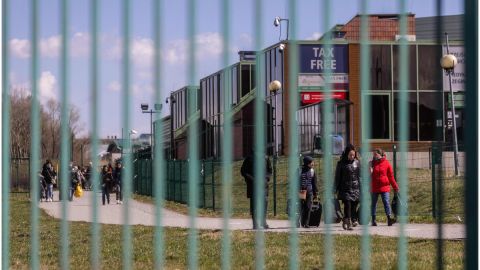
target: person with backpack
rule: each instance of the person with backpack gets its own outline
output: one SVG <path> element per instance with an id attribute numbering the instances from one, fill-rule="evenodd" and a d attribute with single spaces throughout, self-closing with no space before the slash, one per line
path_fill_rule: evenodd
<path id="1" fill-rule="evenodd" d="M 259 226 L 256 221 L 255 197 L 257 192 L 254 192 L 255 176 L 255 164 L 254 149 L 250 153 L 244 160 L 241 169 L 241 174 L 244 178 L 247 186 L 247 196 L 250 200 L 250 213 L 252 217 L 253 229 L 259 229 Z M 268 200 L 268 191 L 270 178 L 272 174 L 272 166 L 269 158 L 265 157 L 264 161 L 265 169 L 264 181 L 264 212 L 260 218 L 262 226 L 265 230 L 266 229 L 270 228 L 266 221 L 267 210 Z"/>
<path id="2" fill-rule="evenodd" d="M 305 199 L 301 199 L 301 223 L 304 228 L 310 228 L 309 223 L 310 225 L 310 219 L 313 197 L 314 199 L 317 195 L 318 190 L 316 182 L 317 182 L 316 175 L 313 168 L 314 166 L 314 162 L 313 158 L 309 156 L 305 156 L 303 159 L 303 165 L 300 172 L 300 191 L 306 191 L 306 195 Z"/>
<path id="3" fill-rule="evenodd" d="M 339 200 L 342 200 L 344 207 L 344 215 L 342 224 L 343 230 L 353 230 L 353 227 L 358 226 L 357 222 L 352 222 L 352 214 L 356 211 L 358 202 L 360 198 L 360 164 L 357 149 L 349 143 L 344 150 L 339 161 L 338 161 L 335 172 L 335 191 Z"/>
<path id="4" fill-rule="evenodd" d="M 389 197 L 390 195 L 390 184 L 396 193 L 399 193 L 399 188 L 395 180 L 392 167 L 389 162 L 386 158 L 385 153 L 383 149 L 377 148 L 372 153 L 373 157 L 370 168 L 371 172 L 371 183 L 372 201 L 371 208 L 372 222 L 372 226 L 377 226 L 376 219 L 376 207 L 379 195 L 381 197 L 387 217 L 387 222 L 388 226 L 392 226 L 395 222 L 395 220 L 392 216 Z"/>

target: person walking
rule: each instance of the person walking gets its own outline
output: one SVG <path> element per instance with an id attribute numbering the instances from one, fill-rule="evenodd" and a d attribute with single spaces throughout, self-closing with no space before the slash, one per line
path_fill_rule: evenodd
<path id="1" fill-rule="evenodd" d="M 42 175 L 44 179 L 46 187 L 46 201 L 48 202 L 52 202 L 53 200 L 53 184 L 56 174 L 53 168 L 53 166 L 50 160 L 46 160 L 46 161 L 43 166 L 42 173 Z"/>
<path id="2" fill-rule="evenodd" d="M 356 211 L 358 202 L 360 198 L 360 164 L 356 148 L 352 145 L 347 145 L 342 154 L 340 159 L 337 164 L 335 174 L 335 191 L 339 200 L 342 200 L 344 207 L 344 216 L 342 226 L 344 230 L 352 230 L 357 224 L 352 222 L 352 214 Z"/>
<path id="3" fill-rule="evenodd" d="M 117 162 L 116 165 L 116 167 L 113 174 L 114 180 L 115 189 L 116 193 L 116 200 L 117 204 L 122 204 L 122 187 L 121 183 L 122 177 L 122 164 L 121 162 Z"/>
<path id="4" fill-rule="evenodd" d="M 389 198 L 390 194 L 390 184 L 396 193 L 399 193 L 399 188 L 395 180 L 392 167 L 389 162 L 386 158 L 384 150 L 380 148 L 376 148 L 372 153 L 373 157 L 370 168 L 371 172 L 371 179 L 372 201 L 371 209 L 372 221 L 372 226 L 377 226 L 376 219 L 376 207 L 379 195 L 381 197 L 387 217 L 387 222 L 388 226 L 392 226 L 395 222 L 395 218 L 392 218 Z"/>
<path id="5" fill-rule="evenodd" d="M 107 165 L 104 165 L 102 169 L 102 204 L 105 205 L 105 201 L 107 201 L 108 205 L 110 202 L 110 192 L 113 180 L 113 176 L 112 172 Z"/>
<path id="6" fill-rule="evenodd" d="M 310 217 L 312 205 L 312 201 L 317 195 L 318 191 L 316 181 L 317 183 L 316 175 L 313 168 L 314 166 L 314 162 L 313 158 L 309 156 L 305 156 L 303 159 L 303 165 L 301 169 L 300 176 L 300 190 L 306 191 L 306 198 L 301 200 L 301 225 L 305 228 L 309 228 Z"/>
<path id="7" fill-rule="evenodd" d="M 255 160 L 253 148 L 250 153 L 244 160 L 241 169 L 241 174 L 245 179 L 247 187 L 247 196 L 250 200 L 250 213 L 252 217 L 253 229 L 258 229 L 255 204 L 255 199 L 258 192 L 255 192 Z M 264 212 L 260 218 L 259 219 L 262 225 L 260 226 L 268 230 L 269 226 L 266 221 L 268 201 L 268 191 L 270 178 L 272 174 L 272 166 L 269 158 L 265 157 L 264 161 L 265 167 L 265 174 L 262 178 L 264 179 L 264 196 L 263 200 L 264 204 Z"/>

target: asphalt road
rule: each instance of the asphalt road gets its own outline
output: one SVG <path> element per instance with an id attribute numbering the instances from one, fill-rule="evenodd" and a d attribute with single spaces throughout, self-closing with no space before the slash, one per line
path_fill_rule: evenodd
<path id="1" fill-rule="evenodd" d="M 115 224 L 119 225 L 127 223 L 124 217 L 126 204 L 116 204 L 115 195 L 111 193 L 111 199 L 110 204 L 102 205 L 100 192 L 97 195 L 97 203 L 98 215 L 97 222 L 104 224 Z M 76 221 L 93 222 L 93 192 L 88 191 L 84 191 L 83 196 L 67 203 L 68 207 L 67 218 L 70 221 Z M 131 199 L 128 204 L 129 213 L 128 224 L 135 225 L 155 226 L 155 216 L 156 211 L 154 205 L 139 202 Z M 437 239 L 437 225 L 433 224 L 406 224 L 404 232 L 407 237 L 416 238 L 433 239 Z M 322 222 L 318 228 L 298 228 L 299 233 L 327 233 L 328 229 L 333 234 L 340 234 L 361 235 L 366 226 L 358 226 L 352 231 L 346 231 L 342 229 L 341 224 L 333 224 L 328 227 Z M 168 227 L 172 227 L 189 228 L 190 220 L 189 216 L 175 212 L 163 208 L 161 221 L 163 226 Z M 394 237 L 398 237 L 400 233 L 400 225 L 398 224 L 389 227 L 384 223 L 379 223 L 377 227 L 367 226 L 369 235 L 374 235 Z M 220 230 L 224 227 L 222 218 L 197 217 L 194 221 L 196 228 L 208 230 Z M 443 239 L 465 239 L 465 226 L 462 224 L 443 224 Z M 58 201 L 52 202 L 41 202 L 40 207 L 45 210 L 47 214 L 60 219 L 61 217 L 61 207 L 62 203 Z M 266 232 L 280 232 L 285 233 L 290 231 L 289 221 L 285 220 L 267 220 L 270 227 Z M 229 219 L 229 230 L 252 230 L 252 223 L 250 219 Z"/>

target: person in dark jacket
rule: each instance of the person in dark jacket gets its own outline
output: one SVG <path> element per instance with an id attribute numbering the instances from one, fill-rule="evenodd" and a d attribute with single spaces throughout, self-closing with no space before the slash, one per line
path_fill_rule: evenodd
<path id="1" fill-rule="evenodd" d="M 342 226 L 344 230 L 352 230 L 352 226 L 358 225 L 352 223 L 352 213 L 356 211 L 358 202 L 360 198 L 360 164 L 356 148 L 352 145 L 348 145 L 343 152 L 340 160 L 338 161 L 335 173 L 335 190 L 337 194 L 337 198 L 343 202 L 344 208 L 344 216 Z"/>
<path id="2" fill-rule="evenodd" d="M 241 174 L 245 179 L 247 187 L 247 196 L 250 200 L 250 213 L 252 217 L 253 229 L 258 229 L 255 205 L 255 200 L 257 192 L 255 192 L 255 164 L 254 151 L 252 150 L 248 156 L 244 160 L 241 169 Z M 269 227 L 266 221 L 267 210 L 268 200 L 268 191 L 270 178 L 272 174 L 272 166 L 269 158 L 265 157 L 264 161 L 265 167 L 265 174 L 262 178 L 264 179 L 264 200 L 263 198 L 264 206 L 264 211 L 263 215 L 259 219 L 264 229 L 268 229 Z"/>
<path id="3" fill-rule="evenodd" d="M 45 182 L 46 188 L 46 201 L 48 202 L 52 202 L 53 200 L 53 182 L 56 175 L 55 170 L 54 172 L 53 166 L 50 160 L 46 160 L 45 164 L 43 165 L 42 174 L 43 177 Z"/>
<path id="4" fill-rule="evenodd" d="M 112 172 L 107 165 L 104 165 L 102 169 L 102 204 L 105 205 L 105 200 L 107 200 L 108 205 L 110 202 L 110 191 L 113 184 L 113 176 Z"/>
<path id="5" fill-rule="evenodd" d="M 300 176 L 300 190 L 306 190 L 306 199 L 301 199 L 301 223 L 305 228 L 309 228 L 310 217 L 312 205 L 313 198 L 317 196 L 318 191 L 316 181 L 317 183 L 316 175 L 313 168 L 314 164 L 313 158 L 309 156 L 305 156 L 303 159 L 303 165 L 301 169 Z"/>
<path id="6" fill-rule="evenodd" d="M 391 212 L 389 196 L 390 196 L 390 184 L 393 187 L 395 192 L 398 193 L 399 192 L 399 188 L 395 180 L 392 167 L 386 158 L 384 151 L 379 148 L 373 151 L 373 159 L 371 162 L 371 180 L 372 202 L 371 208 L 372 220 L 372 226 L 377 226 L 376 219 L 376 207 L 379 195 L 380 195 L 384 206 L 385 212 L 387 216 L 387 222 L 388 226 L 392 226 L 395 222 L 395 219 L 392 217 Z"/>
<path id="7" fill-rule="evenodd" d="M 115 184 L 114 182 L 116 193 L 116 198 L 117 204 L 122 204 L 122 187 L 121 183 L 122 179 L 122 164 L 121 162 L 117 162 L 116 167 L 113 174 L 114 180 Z"/>

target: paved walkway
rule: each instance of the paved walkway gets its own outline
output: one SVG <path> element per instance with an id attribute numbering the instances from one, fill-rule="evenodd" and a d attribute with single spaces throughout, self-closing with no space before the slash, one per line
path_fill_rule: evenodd
<path id="1" fill-rule="evenodd" d="M 68 203 L 68 215 L 67 219 L 70 221 L 79 221 L 92 222 L 92 197 L 94 193 L 86 191 L 81 198 L 74 198 L 74 201 Z M 155 226 L 155 206 L 150 204 L 143 203 L 130 199 L 129 212 L 130 217 L 129 224 L 134 225 L 138 225 Z M 116 204 L 114 199 L 116 195 L 111 196 L 111 204 L 103 206 L 101 203 L 101 194 L 98 192 L 98 222 L 105 224 L 123 224 L 124 206 Z M 408 237 L 416 238 L 437 239 L 437 226 L 434 224 L 407 224 L 405 231 Z M 164 209 L 162 222 L 164 227 L 172 227 L 189 228 L 189 217 L 179 213 Z M 465 239 L 465 227 L 461 224 L 445 224 L 443 227 L 443 239 Z M 223 218 L 216 218 L 199 217 L 195 220 L 197 229 L 221 230 L 223 226 Z M 399 233 L 399 224 L 389 227 L 385 224 L 379 223 L 379 226 L 368 228 L 371 235 L 398 237 Z M 56 218 L 61 218 L 61 204 L 58 200 L 53 202 L 44 202 L 40 203 L 40 207 L 46 211 L 46 213 Z M 289 232 L 289 222 L 286 220 L 267 220 L 270 227 L 266 232 Z M 229 226 L 231 230 L 251 230 L 252 223 L 250 219 L 230 219 Z M 338 234 L 361 235 L 363 226 L 358 226 L 352 231 L 347 231 L 343 230 L 340 224 L 333 224 L 330 231 L 334 234 Z M 299 233 L 326 233 L 326 227 L 322 222 L 319 228 L 299 229 Z"/>

